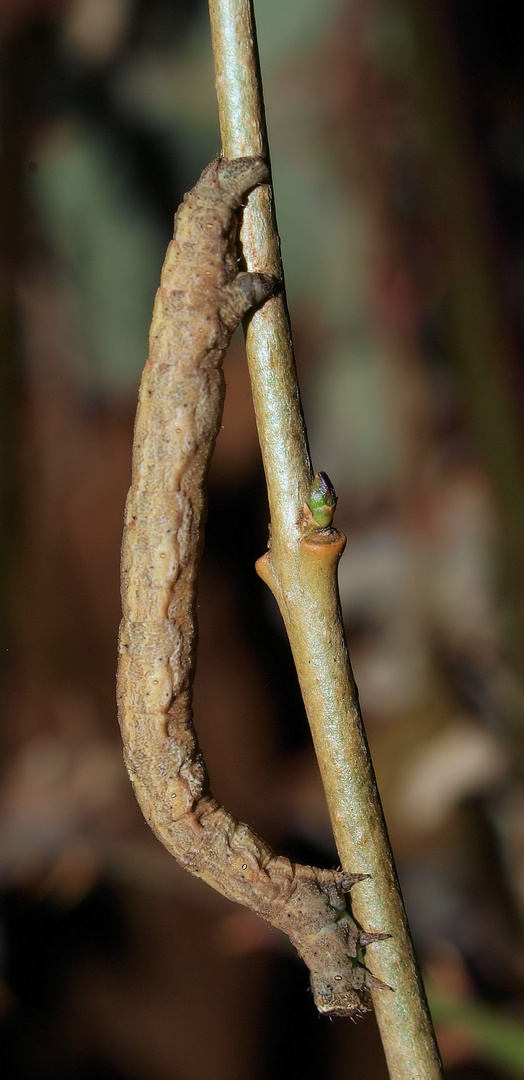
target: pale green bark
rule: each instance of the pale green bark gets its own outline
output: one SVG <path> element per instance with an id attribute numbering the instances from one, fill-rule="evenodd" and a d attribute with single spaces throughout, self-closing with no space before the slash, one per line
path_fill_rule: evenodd
<path id="1" fill-rule="evenodd" d="M 257 568 L 276 596 L 288 633 L 317 754 L 342 868 L 371 874 L 370 879 L 355 886 L 351 896 L 354 915 L 365 929 L 391 932 L 391 939 L 367 947 L 366 960 L 370 970 L 394 990 L 373 990 L 373 1001 L 392 1080 L 436 1080 L 442 1075 L 436 1044 L 411 940 L 361 719 L 357 691 L 353 680 L 340 613 L 336 569 L 344 540 L 335 530 L 321 534 L 304 525 L 303 510 L 311 488 L 312 472 L 297 381 L 285 296 L 282 292 L 251 317 L 246 328 L 246 346 L 269 498 L 272 542 L 270 551 L 260 560 Z M 249 0 L 209 0 L 223 150 L 226 157 L 268 155 L 252 8 Z M 278 236 L 267 187 L 253 191 L 244 214 L 241 238 L 247 269 L 282 275 Z"/>

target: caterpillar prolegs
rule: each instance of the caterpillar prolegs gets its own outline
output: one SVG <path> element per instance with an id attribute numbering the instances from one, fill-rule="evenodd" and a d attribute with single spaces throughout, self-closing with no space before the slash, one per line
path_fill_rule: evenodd
<path id="1" fill-rule="evenodd" d="M 248 191 L 268 178 L 266 164 L 256 157 L 233 160 L 217 159 L 209 165 L 177 211 L 173 241 L 169 244 L 154 307 L 150 336 L 150 353 L 141 382 L 135 426 L 131 487 L 127 498 L 122 553 L 122 620 L 119 639 L 118 702 L 126 765 L 139 803 L 149 825 L 178 862 L 232 900 L 248 907 L 286 933 L 309 968 L 315 1001 L 320 1012 L 351 1014 L 369 1007 L 369 987 L 380 984 L 361 963 L 362 947 L 387 935 L 361 932 L 346 908 L 345 893 L 365 875 L 322 870 L 293 863 L 274 853 L 248 826 L 239 822 L 212 797 L 192 721 L 191 695 L 196 651 L 196 575 L 202 548 L 205 513 L 204 481 L 221 418 L 224 384 L 221 363 L 234 329 L 253 306 L 263 302 L 276 291 L 275 279 L 263 274 L 237 273 L 235 211 Z"/>

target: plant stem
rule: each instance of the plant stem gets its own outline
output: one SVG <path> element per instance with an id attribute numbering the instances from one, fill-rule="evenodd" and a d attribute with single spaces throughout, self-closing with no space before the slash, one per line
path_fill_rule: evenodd
<path id="1" fill-rule="evenodd" d="M 312 473 L 298 386 L 284 291 L 251 316 L 246 327 L 246 345 L 258 429 L 266 476 L 271 518 L 271 548 L 259 561 L 256 568 L 275 594 L 287 629 L 320 768 L 342 867 L 372 875 L 352 890 L 352 911 L 365 930 L 390 931 L 391 939 L 368 947 L 366 954 L 371 971 L 395 990 L 375 990 L 372 997 L 392 1080 L 437 1080 L 441 1075 L 440 1062 L 406 918 L 361 719 L 357 693 L 348 656 L 339 603 L 336 567 L 346 540 L 335 530 L 318 530 L 304 523 L 303 509 L 311 487 Z M 223 151 L 227 158 L 268 155 L 253 11 L 249 0 L 209 0 Z M 243 218 L 241 238 L 246 267 L 282 277 L 279 243 L 269 188 L 257 188 L 250 197 Z"/>

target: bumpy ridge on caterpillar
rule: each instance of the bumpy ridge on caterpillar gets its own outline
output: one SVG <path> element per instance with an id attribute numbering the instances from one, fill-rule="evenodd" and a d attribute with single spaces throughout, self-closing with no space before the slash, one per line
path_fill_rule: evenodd
<path id="1" fill-rule="evenodd" d="M 160 840 L 182 865 L 232 900 L 249 907 L 273 925 L 285 931 L 309 967 L 316 1004 L 320 1011 L 347 1015 L 368 1008 L 370 986 L 379 984 L 358 960 L 364 944 L 388 935 L 362 934 L 346 909 L 345 894 L 363 876 L 296 865 L 274 853 L 248 826 L 239 822 L 212 797 L 192 722 L 191 694 L 196 650 L 196 575 L 202 548 L 205 511 L 204 481 L 221 419 L 224 389 L 221 363 L 234 329 L 251 307 L 264 301 L 276 291 L 275 279 L 263 274 L 238 273 L 235 243 L 235 212 L 247 191 L 268 179 L 267 167 L 260 158 L 217 159 L 207 167 L 176 213 L 174 237 L 168 248 L 155 303 L 150 334 L 150 354 L 142 377 L 135 427 L 131 489 L 127 498 L 122 553 L 122 620 L 119 638 L 118 703 L 127 769 L 144 816 Z"/>

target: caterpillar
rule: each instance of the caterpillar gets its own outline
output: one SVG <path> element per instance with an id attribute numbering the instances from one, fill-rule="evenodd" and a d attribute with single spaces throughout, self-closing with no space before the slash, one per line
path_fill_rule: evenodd
<path id="1" fill-rule="evenodd" d="M 191 699 L 196 647 L 196 577 L 203 544 L 206 474 L 221 419 L 224 389 L 221 363 L 234 329 L 249 310 L 269 298 L 279 286 L 271 276 L 237 271 L 235 212 L 250 189 L 268 180 L 268 169 L 261 158 L 218 159 L 208 165 L 177 211 L 173 238 L 168 247 L 155 302 L 150 333 L 150 354 L 142 376 L 135 424 L 131 485 L 126 503 L 121 566 L 122 620 L 120 629 L 117 695 L 126 766 L 143 813 L 152 830 L 180 864 L 233 901 L 244 905 L 287 934 L 310 970 L 314 998 L 320 1012 L 347 1015 L 369 1008 L 369 988 L 382 984 L 363 966 L 361 951 L 366 945 L 389 935 L 362 932 L 346 907 L 346 895 L 354 884 L 367 876 L 302 866 L 272 852 L 268 845 L 213 798 L 193 726 Z"/>

